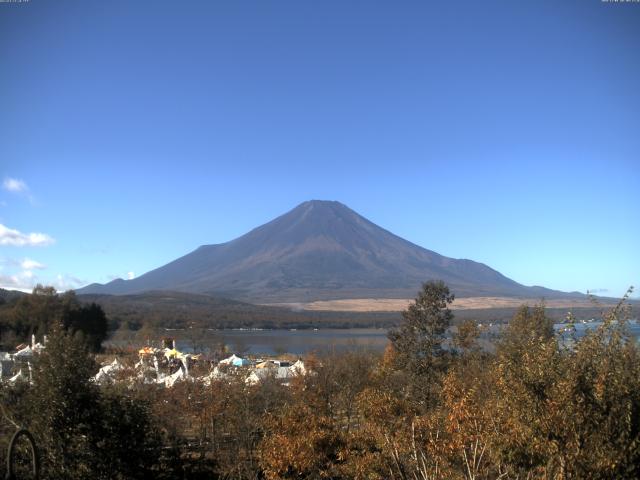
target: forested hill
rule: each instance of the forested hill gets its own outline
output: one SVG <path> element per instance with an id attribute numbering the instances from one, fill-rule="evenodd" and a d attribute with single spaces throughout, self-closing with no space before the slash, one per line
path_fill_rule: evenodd
<path id="1" fill-rule="evenodd" d="M 174 328 L 182 328 L 192 325 L 210 328 L 308 328 L 312 327 L 339 328 L 370 326 L 387 327 L 397 324 L 400 319 L 399 312 L 352 313 L 346 312 L 297 311 L 287 308 L 249 304 L 223 298 L 179 292 L 163 291 L 152 291 L 134 295 L 99 295 L 91 294 L 77 295 L 82 302 L 90 303 L 94 302 L 104 309 L 111 322 L 133 329 L 139 328 L 144 324 L 157 327 Z"/>
<path id="2" fill-rule="evenodd" d="M 362 312 L 310 311 L 251 304 L 215 297 L 177 292 L 154 291 L 135 295 L 78 295 L 79 300 L 85 303 L 95 303 L 103 307 L 112 325 L 119 325 L 134 330 L 144 325 L 166 328 L 184 328 L 192 325 L 209 328 L 325 328 L 380 327 L 387 328 L 398 324 L 402 318 L 400 312 Z M 454 323 L 470 319 L 483 323 L 508 321 L 516 311 L 515 306 L 505 308 L 490 308 L 454 310 Z M 591 307 L 582 307 L 571 309 L 578 319 L 597 317 L 602 309 L 595 305 Z M 559 322 L 566 318 L 567 308 L 550 308 L 546 310 L 550 317 Z"/>
<path id="3" fill-rule="evenodd" d="M 13 300 L 21 297 L 22 296 L 27 295 L 24 293 L 19 291 L 13 290 L 8 290 L 1 288 L 0 289 L 0 304 L 2 304 Z"/>

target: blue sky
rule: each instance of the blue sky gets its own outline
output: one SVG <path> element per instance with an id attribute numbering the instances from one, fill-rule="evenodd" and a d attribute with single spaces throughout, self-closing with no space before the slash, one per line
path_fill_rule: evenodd
<path id="1" fill-rule="evenodd" d="M 340 1 L 33 1 L 0 5 L 0 287 L 30 289 L 37 281 L 63 289 L 144 273 L 204 244 L 226 242 L 310 199 L 339 200 L 381 226 L 413 242 L 447 256 L 477 260 L 524 284 L 621 296 L 629 285 L 640 285 L 640 87 L 640 5 L 589 0 L 512 2 Z"/>

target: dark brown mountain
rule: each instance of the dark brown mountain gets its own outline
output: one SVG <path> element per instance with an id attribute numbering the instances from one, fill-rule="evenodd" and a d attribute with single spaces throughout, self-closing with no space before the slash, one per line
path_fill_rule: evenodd
<path id="1" fill-rule="evenodd" d="M 3 303 L 9 302 L 21 297 L 22 296 L 26 295 L 27 294 L 20 291 L 13 290 L 9 290 L 1 288 L 0 288 L 0 304 L 5 304 Z"/>
<path id="2" fill-rule="evenodd" d="M 326 299 L 353 298 L 412 298 L 425 280 L 442 279 L 459 296 L 558 297 L 572 295 L 539 287 L 525 287 L 487 266 L 471 260 L 448 258 L 409 242 L 374 224 L 339 202 L 325 201 L 308 201 L 279 217 L 230 242 L 203 246 L 176 260 L 131 280 L 118 279 L 104 285 L 93 284 L 78 290 L 83 294 L 133 294 L 153 290 L 169 290 L 221 296 L 253 302 L 298 302 Z"/>

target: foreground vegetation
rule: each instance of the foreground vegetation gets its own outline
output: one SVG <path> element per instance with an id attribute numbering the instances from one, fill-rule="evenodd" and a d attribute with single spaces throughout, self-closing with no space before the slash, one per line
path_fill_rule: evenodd
<path id="1" fill-rule="evenodd" d="M 448 307 L 453 298 L 443 283 L 426 283 L 413 304 L 403 314 L 403 323 L 389 333 L 390 343 L 383 356 L 361 351 L 304 359 L 311 374 L 294 378 L 287 386 L 271 378 L 257 385 L 247 385 L 241 372 L 204 384 L 184 381 L 170 389 L 123 383 L 101 388 L 89 381 L 97 369 L 86 335 L 70 325 L 53 325 L 48 346 L 34 366 L 33 385 L 3 386 L 1 392 L 8 417 L 32 430 L 42 450 L 43 471 L 46 478 L 98 478 L 373 479 L 640 478 L 640 350 L 628 331 L 629 312 L 624 298 L 616 308 L 603 313 L 602 324 L 581 338 L 558 338 L 542 304 L 519 309 L 491 352 L 478 346 L 480 329 L 474 321 L 461 324 L 449 343 L 444 334 L 454 317 Z"/>

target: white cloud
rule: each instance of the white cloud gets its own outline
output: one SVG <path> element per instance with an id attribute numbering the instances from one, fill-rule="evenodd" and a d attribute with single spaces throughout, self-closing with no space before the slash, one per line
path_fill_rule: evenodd
<path id="1" fill-rule="evenodd" d="M 26 270 L 41 269 L 45 269 L 46 267 L 44 264 L 28 258 L 25 258 L 20 264 L 23 269 Z"/>
<path id="2" fill-rule="evenodd" d="M 135 272 L 131 271 L 128 271 L 125 276 L 121 275 L 111 274 L 105 276 L 106 281 L 109 282 L 116 280 L 121 280 L 125 278 L 129 280 L 133 279 L 136 277 Z"/>
<path id="3" fill-rule="evenodd" d="M 89 283 L 71 275 L 64 274 L 59 274 L 54 277 L 44 278 L 40 277 L 30 270 L 24 270 L 11 274 L 0 274 L 0 288 L 30 292 L 38 284 L 55 287 L 57 291 L 63 292 L 64 291 L 78 288 Z"/>
<path id="4" fill-rule="evenodd" d="M 46 265 L 34 260 L 25 257 L 23 260 L 19 260 L 11 258 L 4 258 L 0 259 L 0 270 L 4 267 L 14 268 L 19 268 L 23 270 L 46 269 Z"/>
<path id="5" fill-rule="evenodd" d="M 55 287 L 59 291 L 65 291 L 70 289 L 74 289 L 87 284 L 87 282 L 76 277 L 66 274 L 59 274 L 55 276 L 45 276 L 41 277 L 38 270 L 45 270 L 47 266 L 35 260 L 28 258 L 23 258 L 22 260 L 6 258 L 0 260 L 0 288 L 30 292 L 38 284 Z"/>
<path id="6" fill-rule="evenodd" d="M 5 177 L 3 184 L 3 188 L 9 192 L 20 193 L 25 193 L 29 191 L 29 189 L 25 182 L 22 180 L 9 177 Z"/>
<path id="7" fill-rule="evenodd" d="M 88 282 L 78 278 L 70 275 L 66 275 L 58 274 L 55 281 L 52 285 L 59 291 L 64 291 L 78 288 L 87 284 Z"/>
<path id="8" fill-rule="evenodd" d="M 0 246 L 48 246 L 56 241 L 48 235 L 41 233 L 32 233 L 26 234 L 14 229 L 11 229 L 0 223 Z"/>
<path id="9" fill-rule="evenodd" d="M 34 286 L 38 283 L 37 276 L 30 271 L 26 271 L 10 275 L 0 275 L 0 288 L 14 290 L 18 290 L 26 292 L 31 292 Z"/>

